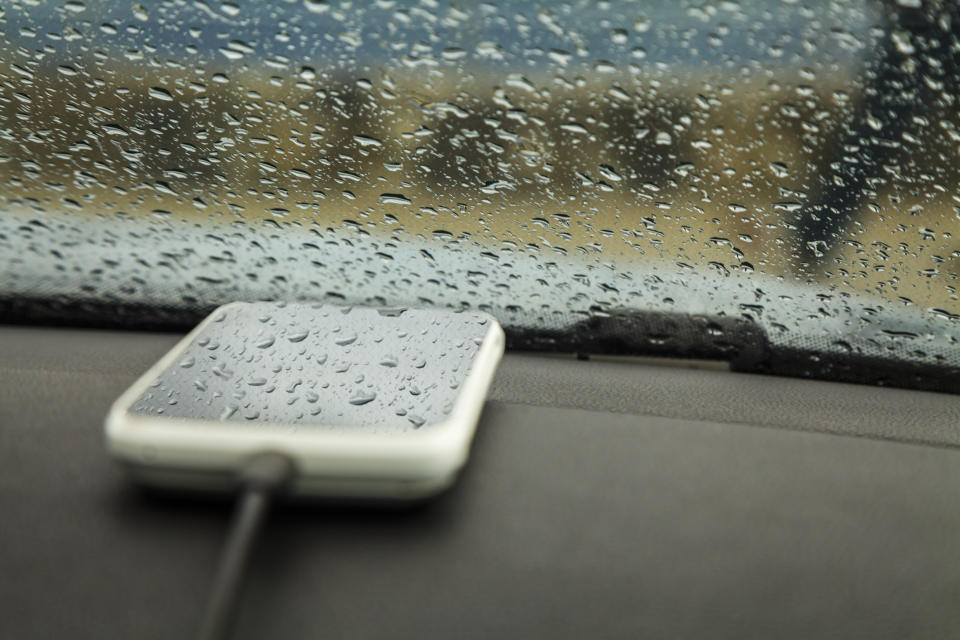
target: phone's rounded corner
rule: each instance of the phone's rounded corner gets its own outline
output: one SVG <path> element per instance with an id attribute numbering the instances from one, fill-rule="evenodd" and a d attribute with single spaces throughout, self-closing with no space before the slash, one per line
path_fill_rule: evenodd
<path id="1" fill-rule="evenodd" d="M 502 326 L 497 317 L 489 312 L 481 310 L 477 310 L 475 313 L 480 317 L 491 327 L 496 327 L 502 331 Z"/>
<path id="2" fill-rule="evenodd" d="M 104 418 L 103 425 L 103 432 L 108 451 L 112 455 L 116 455 L 118 444 L 123 442 L 129 430 L 128 405 L 122 395 L 111 406 Z"/>
<path id="3" fill-rule="evenodd" d="M 430 426 L 429 430 L 424 433 L 423 445 L 420 449 L 419 459 L 424 471 L 435 477 L 444 476 L 455 476 L 466 463 L 469 457 L 469 453 L 476 426 L 476 421 L 465 415 L 454 415 L 448 417 L 443 421 Z"/>

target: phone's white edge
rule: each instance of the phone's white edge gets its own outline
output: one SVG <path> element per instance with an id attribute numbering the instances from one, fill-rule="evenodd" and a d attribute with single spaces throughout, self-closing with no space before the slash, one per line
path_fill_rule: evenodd
<path id="1" fill-rule="evenodd" d="M 191 331 L 114 402 L 106 418 L 105 428 L 108 451 L 116 458 L 130 465 L 143 480 L 163 484 L 189 484 L 190 480 L 178 483 L 176 477 L 207 473 L 228 473 L 238 468 L 247 457 L 263 451 L 274 451 L 291 457 L 298 471 L 295 491 L 307 494 L 332 495 L 430 495 L 448 486 L 467 459 L 472 438 L 492 377 L 504 351 L 505 336 L 498 322 L 490 315 L 488 328 L 448 419 L 404 434 L 368 434 L 337 430 L 311 430 L 292 425 L 248 426 L 238 422 L 192 420 L 131 414 L 128 410 L 158 376 L 178 359 L 197 335 L 205 329 L 223 309 L 248 303 L 236 302 L 218 308 Z"/>

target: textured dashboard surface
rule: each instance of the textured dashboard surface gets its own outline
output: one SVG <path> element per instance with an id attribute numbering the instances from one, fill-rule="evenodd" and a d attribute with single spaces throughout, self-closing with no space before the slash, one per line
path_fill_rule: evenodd
<path id="1" fill-rule="evenodd" d="M 590 362 L 510 354 L 504 359 L 480 426 L 471 461 L 455 489 L 426 506 L 393 511 L 283 505 L 276 510 L 254 556 L 237 638 L 610 637 L 796 637 L 942 638 L 960 635 L 960 451 L 960 399 L 954 396 L 638 364 Z M 198 621 L 230 513 L 230 504 L 145 494 L 130 486 L 104 453 L 101 421 L 112 400 L 177 340 L 175 335 L 0 327 L 0 540 L 0 636 L 41 638 L 188 637 Z"/>

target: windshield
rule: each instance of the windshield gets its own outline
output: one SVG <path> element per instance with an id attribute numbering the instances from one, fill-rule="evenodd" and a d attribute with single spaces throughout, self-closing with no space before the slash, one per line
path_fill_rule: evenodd
<path id="1" fill-rule="evenodd" d="M 424 0 L 242 2 L 201 0 L 154 3 L 11 1 L 1 13 L 0 298 L 8 318 L 183 326 L 216 305 L 235 300 L 273 299 L 481 309 L 501 319 L 514 347 L 593 353 L 656 354 L 728 359 L 736 368 L 956 391 L 960 387 L 957 290 L 960 267 L 960 129 L 958 71 L 960 11 L 954 1 L 784 0 L 450 4 Z"/>

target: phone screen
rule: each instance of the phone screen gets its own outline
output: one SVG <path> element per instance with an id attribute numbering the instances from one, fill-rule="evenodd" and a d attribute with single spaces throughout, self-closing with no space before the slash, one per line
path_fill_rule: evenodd
<path id="1" fill-rule="evenodd" d="M 416 429 L 443 421 L 449 413 L 489 327 L 489 317 L 482 313 L 273 303 L 235 304 L 221 310 L 176 359 L 131 406 L 130 413 L 196 420 L 255 422 L 266 427 L 273 425 L 332 429 L 347 428 L 374 431 Z"/>

